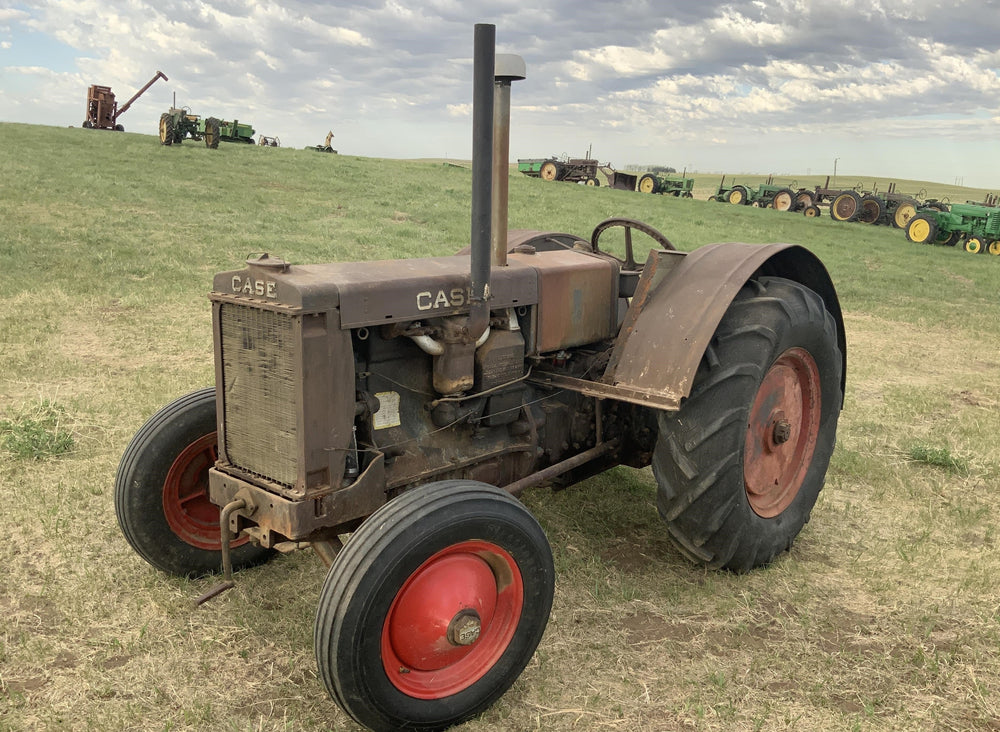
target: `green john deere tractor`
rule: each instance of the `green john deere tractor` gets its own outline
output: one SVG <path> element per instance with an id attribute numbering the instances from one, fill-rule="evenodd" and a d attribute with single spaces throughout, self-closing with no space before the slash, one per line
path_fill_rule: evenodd
<path id="1" fill-rule="evenodd" d="M 240 123 L 236 120 L 231 122 L 213 117 L 204 118 L 190 113 L 189 109 L 172 107 L 168 112 L 161 114 L 159 126 L 159 137 L 162 145 L 180 144 L 186 137 L 198 141 L 204 140 L 207 148 L 216 149 L 220 141 L 254 144 L 253 135 L 255 131 L 251 125 Z"/>
<path id="2" fill-rule="evenodd" d="M 994 255 L 1000 256 L 1000 208 L 974 203 L 966 203 L 922 208 L 908 222 L 905 229 L 906 238 L 911 242 L 954 246 L 960 242 L 963 249 L 970 253 L 988 252 Z"/>

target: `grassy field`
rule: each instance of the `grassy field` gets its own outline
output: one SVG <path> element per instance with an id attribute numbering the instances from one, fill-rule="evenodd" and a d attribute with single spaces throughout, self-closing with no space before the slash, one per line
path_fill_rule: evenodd
<path id="1" fill-rule="evenodd" d="M 151 413 L 175 397 L 213 382 L 209 290 L 213 273 L 238 267 L 249 254 L 267 251 L 298 263 L 450 254 L 468 243 L 470 172 L 462 167 L 231 145 L 210 152 L 198 143 L 165 149 L 151 136 L 0 123 L 0 515 L 7 535 L 0 556 L 0 730 L 355 730 L 317 681 L 312 645 L 313 617 L 325 567 L 309 552 L 290 555 L 239 575 L 237 589 L 196 610 L 191 602 L 216 580 L 181 580 L 152 570 L 126 544 L 115 521 L 112 488 L 117 463 L 129 439 Z M 501 701 L 465 730 L 902 730 L 1000 729 L 1000 480 L 1000 258 L 908 243 L 900 231 L 704 201 L 719 176 L 699 177 L 696 200 L 682 200 L 514 177 L 510 178 L 511 226 L 588 233 L 601 219 L 614 215 L 645 220 L 686 251 L 711 241 L 798 242 L 825 261 L 841 296 L 848 337 L 847 391 L 836 453 L 817 508 L 792 550 L 770 567 L 741 577 L 691 566 L 672 548 L 655 510 L 655 485 L 649 472 L 619 468 L 561 493 L 535 488 L 523 496 L 551 538 L 558 571 L 555 604 L 546 635 L 526 672 Z M 899 190 L 979 200 L 984 192 L 901 180 Z"/>

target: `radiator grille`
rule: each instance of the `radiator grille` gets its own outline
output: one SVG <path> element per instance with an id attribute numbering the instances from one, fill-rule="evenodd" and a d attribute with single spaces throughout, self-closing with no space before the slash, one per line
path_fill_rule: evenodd
<path id="1" fill-rule="evenodd" d="M 239 305 L 224 303 L 220 309 L 221 351 L 223 367 L 225 449 L 230 462 L 240 469 L 289 487 L 295 485 L 297 474 L 297 391 L 295 357 L 298 347 L 294 335 L 294 319 L 286 314 Z"/>

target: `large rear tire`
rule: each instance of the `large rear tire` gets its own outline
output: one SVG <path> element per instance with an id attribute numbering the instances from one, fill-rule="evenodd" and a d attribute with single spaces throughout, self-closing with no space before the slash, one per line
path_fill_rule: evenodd
<path id="1" fill-rule="evenodd" d="M 657 192 L 657 179 L 652 174 L 645 174 L 639 178 L 637 186 L 637 191 L 643 193 L 651 194 Z"/>
<path id="2" fill-rule="evenodd" d="M 835 196 L 830 206 L 830 215 L 835 221 L 847 222 L 855 220 L 859 215 L 862 209 L 862 200 L 860 195 L 854 191 L 844 191 Z"/>
<path id="3" fill-rule="evenodd" d="M 795 202 L 794 193 L 789 189 L 785 188 L 778 191 L 775 195 L 772 201 L 772 208 L 779 211 L 791 211 Z"/>
<path id="4" fill-rule="evenodd" d="M 161 144 L 168 146 L 172 145 L 175 137 L 174 120 L 173 116 L 168 113 L 163 113 L 160 118 L 158 131 Z"/>
<path id="5" fill-rule="evenodd" d="M 905 229 L 905 236 L 908 241 L 920 244 L 929 244 L 935 241 L 939 232 L 939 226 L 936 219 L 931 214 L 919 214 L 909 219 Z"/>
<path id="6" fill-rule="evenodd" d="M 359 723 L 373 730 L 439 730 L 473 717 L 487 708 L 513 684 L 533 655 L 547 623 L 553 597 L 554 571 L 551 551 L 542 529 L 524 506 L 499 488 L 473 481 L 451 480 L 418 487 L 391 501 L 365 521 L 334 560 L 320 594 L 314 637 L 319 676 L 336 702 Z"/>
<path id="7" fill-rule="evenodd" d="M 220 141 L 220 122 L 216 117 L 208 117 L 205 122 L 204 140 L 207 148 L 212 149 L 217 149 Z"/>
<path id="8" fill-rule="evenodd" d="M 729 192 L 726 197 L 726 199 L 729 203 L 737 205 L 747 205 L 749 202 L 749 195 L 747 189 L 741 185 L 735 185 Z"/>
<path id="9" fill-rule="evenodd" d="M 150 418 L 131 440 L 122 457 L 115 480 L 114 499 L 118 522 L 127 541 L 142 558 L 160 570 L 180 576 L 197 576 L 221 571 L 221 544 L 220 509 L 208 499 L 208 472 L 217 456 L 215 389 L 210 387 L 189 394 L 165 406 Z M 231 542 L 233 567 L 238 569 L 265 561 L 273 553 L 242 538 Z"/>
<path id="10" fill-rule="evenodd" d="M 806 522 L 821 490 L 834 445 L 842 398 L 842 359 L 835 322 L 817 293 L 795 282 L 781 278 L 764 277 L 747 282 L 726 312 L 700 364 L 690 396 L 678 412 L 661 412 L 652 468 L 658 484 L 658 507 L 674 543 L 688 559 L 712 567 L 744 572 L 768 563 L 790 546 Z"/>
<path id="11" fill-rule="evenodd" d="M 540 177 L 547 181 L 552 181 L 560 179 L 561 175 L 561 166 L 555 161 L 551 160 L 547 160 L 540 166 Z"/>

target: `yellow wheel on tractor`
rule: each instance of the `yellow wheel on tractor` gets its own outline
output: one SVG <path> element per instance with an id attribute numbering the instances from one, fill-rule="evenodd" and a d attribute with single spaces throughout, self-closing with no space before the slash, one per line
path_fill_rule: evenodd
<path id="1" fill-rule="evenodd" d="M 936 220 L 929 216 L 921 214 L 912 218 L 907 225 L 905 232 L 906 238 L 910 241 L 915 243 L 926 244 L 933 242 L 937 236 L 938 232 L 938 226 Z"/>
<path id="2" fill-rule="evenodd" d="M 545 180 L 550 181 L 556 180 L 558 176 L 558 167 L 556 163 L 550 160 L 543 163 L 540 169 L 540 177 Z"/>
<path id="3" fill-rule="evenodd" d="M 639 180 L 637 188 L 639 192 L 652 194 L 656 192 L 656 179 L 653 175 L 647 174 L 642 176 Z"/>
<path id="4" fill-rule="evenodd" d="M 830 210 L 831 218 L 838 221 L 847 222 L 855 220 L 861 212 L 861 196 L 854 191 L 844 191 L 835 197 L 830 206 Z"/>
<path id="5" fill-rule="evenodd" d="M 985 246 L 983 241 L 978 237 L 970 237 L 965 243 L 963 248 L 967 253 L 977 254 L 983 251 Z"/>
<path id="6" fill-rule="evenodd" d="M 893 214 L 893 223 L 896 228 L 905 229 L 908 223 L 916 214 L 917 207 L 915 202 L 911 201 L 904 201 L 896 208 Z"/>
<path id="7" fill-rule="evenodd" d="M 727 199 L 729 203 L 739 205 L 745 205 L 748 201 L 748 195 L 746 189 L 742 186 L 736 186 L 727 194 Z"/>
<path id="8" fill-rule="evenodd" d="M 994 240 L 988 245 L 987 250 L 990 255 L 996 256 L 1000 256 L 1000 240 Z"/>
<path id="9" fill-rule="evenodd" d="M 174 126 L 174 118 L 168 113 L 163 113 L 160 118 L 159 125 L 159 138 L 162 145 L 172 145 L 175 133 Z"/>

